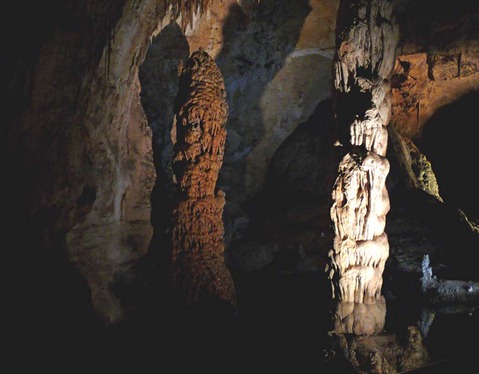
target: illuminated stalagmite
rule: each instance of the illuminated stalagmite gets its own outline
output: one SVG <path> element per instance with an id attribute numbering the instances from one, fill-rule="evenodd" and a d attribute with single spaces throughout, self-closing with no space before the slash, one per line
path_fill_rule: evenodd
<path id="1" fill-rule="evenodd" d="M 391 110 L 391 96 L 389 80 L 393 70 L 398 33 L 394 23 L 392 0 L 362 0 L 358 1 L 340 1 L 336 33 L 337 52 L 335 57 L 334 96 L 334 112 L 338 127 L 339 142 L 343 144 L 346 153 L 339 165 L 338 175 L 333 188 L 331 214 L 336 236 L 329 256 L 330 262 L 326 270 L 333 286 L 333 296 L 338 300 L 335 323 L 335 330 L 339 332 L 361 334 L 372 334 L 380 332 L 384 325 L 386 307 L 384 299 L 381 295 L 382 276 L 389 249 L 388 239 L 384 231 L 389 205 L 388 193 L 385 184 L 389 166 L 386 154 L 388 136 L 387 127 Z"/>
<path id="2" fill-rule="evenodd" d="M 175 104 L 176 124 L 176 143 L 174 147 L 173 170 L 178 188 L 178 199 L 174 208 L 171 227 L 172 243 L 172 273 L 174 285 L 178 288 L 186 305 L 190 305 L 208 302 L 224 301 L 234 306 L 236 302 L 235 290 L 231 275 L 224 262 L 224 230 L 222 215 L 225 202 L 225 196 L 222 190 L 215 190 L 219 171 L 222 165 L 227 131 L 225 127 L 228 111 L 223 76 L 213 60 L 206 52 L 200 50 L 193 53 L 185 65 L 180 67 L 179 89 Z"/>

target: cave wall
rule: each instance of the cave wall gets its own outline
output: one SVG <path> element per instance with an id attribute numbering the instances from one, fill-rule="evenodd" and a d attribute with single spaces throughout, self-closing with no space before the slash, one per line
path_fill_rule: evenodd
<path id="1" fill-rule="evenodd" d="M 470 1 L 459 0 L 454 6 L 442 5 L 427 1 L 405 1 L 399 11 L 401 30 L 401 39 L 397 52 L 397 62 L 393 84 L 393 105 L 391 121 L 400 134 L 414 140 L 422 138 L 422 133 L 428 121 L 439 108 L 456 101 L 466 94 L 479 90 L 479 8 Z"/>
<path id="2" fill-rule="evenodd" d="M 401 1 L 398 9 L 401 37 L 397 52 L 396 71 L 392 78 L 393 104 L 389 140 L 390 148 L 391 172 L 388 178 L 392 212 L 389 216 L 387 228 L 392 256 L 388 269 L 420 273 L 421 256 L 430 255 L 436 272 L 442 267 L 446 278 L 476 279 L 474 266 L 460 259 L 471 255 L 478 246 L 477 228 L 479 205 L 474 185 L 470 183 L 471 171 L 475 169 L 474 138 L 471 122 L 478 93 L 478 22 L 479 8 L 475 2 L 460 0 L 452 4 L 441 4 L 427 0 L 423 1 Z"/>
<path id="3" fill-rule="evenodd" d="M 89 87 L 89 95 L 90 99 L 85 108 L 84 123 L 93 142 L 89 151 L 89 161 L 92 166 L 90 177 L 96 193 L 91 209 L 83 220 L 72 227 L 65 238 L 69 260 L 76 264 L 87 280 L 92 292 L 92 301 L 99 313 L 107 313 L 102 317 L 113 323 L 122 319 L 123 309 L 118 299 L 112 292 L 110 288 L 118 276 L 125 276 L 131 265 L 146 253 L 152 236 L 150 196 L 156 176 L 153 164 L 151 144 L 151 132 L 139 100 L 140 87 L 138 77 L 138 62 L 144 57 L 149 41 L 145 36 L 152 32 L 154 22 L 149 24 L 142 19 L 144 14 L 151 14 L 154 4 L 144 5 L 130 14 L 124 12 L 120 21 L 113 32 L 110 50 L 105 49 L 100 61 L 97 79 Z"/>
<path id="4" fill-rule="evenodd" d="M 479 201 L 469 180 L 470 171 L 475 169 L 475 161 L 472 129 L 470 125 L 474 106 L 479 90 L 479 7 L 474 2 L 459 0 L 452 6 L 425 1 L 404 1 L 398 9 L 401 28 L 401 39 L 397 52 L 397 61 L 392 83 L 393 102 L 391 124 L 410 146 L 410 157 L 425 160 L 422 166 L 414 161 L 412 167 L 418 178 L 427 172 L 426 183 L 432 183 L 435 192 L 425 191 L 445 202 L 447 206 L 461 210 L 466 213 L 470 220 L 477 222 L 479 218 Z"/>
<path id="5" fill-rule="evenodd" d="M 59 268 L 74 265 L 68 272 L 77 274 L 76 286 L 90 290 L 85 302 L 91 301 L 97 313 L 105 323 L 115 323 L 123 318 L 124 308 L 113 291 L 115 281 L 128 274 L 131 264 L 146 252 L 152 235 L 150 197 L 155 179 L 151 145 L 151 132 L 139 100 L 138 65 L 145 55 L 151 35 L 165 10 L 163 5 L 153 1 L 92 2 L 87 1 L 49 2 L 38 8 L 38 16 L 53 21 L 50 25 L 37 22 L 23 24 L 21 8 L 11 14 L 31 32 L 38 26 L 37 38 L 27 32 L 18 35 L 11 45 L 9 66 L 14 73 L 6 78 L 9 96 L 17 104 L 9 108 L 6 127 L 7 157 L 10 161 L 7 188 L 9 195 L 8 211 L 12 211 L 9 234 L 14 235 L 16 265 L 23 275 L 23 300 L 48 298 L 52 310 L 65 302 L 61 295 L 65 293 L 75 293 L 74 287 L 65 279 L 54 277 Z"/>

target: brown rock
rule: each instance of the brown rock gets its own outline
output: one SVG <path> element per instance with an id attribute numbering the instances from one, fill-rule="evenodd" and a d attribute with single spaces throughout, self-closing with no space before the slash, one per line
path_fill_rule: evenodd
<path id="1" fill-rule="evenodd" d="M 449 54 L 447 55 L 434 55 L 430 56 L 429 66 L 430 65 L 429 71 L 429 75 L 431 79 L 436 80 L 446 80 L 455 78 L 459 77 L 460 73 L 460 56 L 457 54 Z"/>
<path id="2" fill-rule="evenodd" d="M 205 51 L 199 50 L 192 54 L 185 66 L 180 67 L 180 85 L 175 105 L 176 121 L 176 134 L 177 140 L 174 149 L 173 170 L 178 186 L 178 200 L 173 212 L 171 224 L 172 246 L 172 272 L 174 285 L 179 290 L 186 305 L 196 304 L 207 301 L 221 300 L 235 306 L 236 298 L 232 277 L 224 262 L 224 229 L 222 219 L 225 197 L 221 190 L 216 190 L 216 183 L 223 159 L 226 136 L 225 125 L 228 113 L 223 76 L 212 58 Z"/>

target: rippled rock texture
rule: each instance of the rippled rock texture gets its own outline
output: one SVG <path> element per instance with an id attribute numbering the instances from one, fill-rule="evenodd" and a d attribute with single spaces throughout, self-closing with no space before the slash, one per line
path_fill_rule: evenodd
<path id="1" fill-rule="evenodd" d="M 224 192 L 216 189 L 218 174 L 222 165 L 227 132 L 225 126 L 228 114 L 228 109 L 223 77 L 215 62 L 206 52 L 200 50 L 193 53 L 185 65 L 180 68 L 179 89 L 175 104 L 176 122 L 176 141 L 174 148 L 173 171 L 178 188 L 178 201 L 174 208 L 171 226 L 172 244 L 172 272 L 174 284 L 183 295 L 185 305 L 191 305 L 213 300 L 226 301 L 235 306 L 236 298 L 232 277 L 224 262 L 224 230 L 222 217 L 225 200 Z"/>
<path id="2" fill-rule="evenodd" d="M 334 69 L 335 109 L 339 133 L 339 142 L 345 145 L 346 153 L 339 165 L 338 175 L 333 189 L 331 215 L 336 235 L 333 247 L 329 254 L 330 264 L 327 269 L 333 288 L 333 296 L 341 303 L 358 309 L 358 313 L 350 312 L 346 314 L 359 320 L 344 323 L 343 308 L 338 308 L 336 328 L 339 332 L 362 334 L 380 333 L 384 325 L 385 308 L 369 307 L 370 313 L 359 312 L 363 304 L 377 304 L 381 300 L 382 276 L 386 260 L 389 255 L 389 244 L 384 230 L 386 215 L 389 210 L 389 198 L 385 183 L 389 170 L 389 163 L 386 157 L 388 135 L 386 127 L 390 119 L 391 107 L 391 95 L 389 79 L 393 71 L 398 34 L 393 12 L 393 3 L 389 1 L 373 0 L 351 4 L 347 1 L 340 3 L 337 27 L 337 50 Z M 375 318 L 370 318 L 372 312 L 377 312 Z"/>

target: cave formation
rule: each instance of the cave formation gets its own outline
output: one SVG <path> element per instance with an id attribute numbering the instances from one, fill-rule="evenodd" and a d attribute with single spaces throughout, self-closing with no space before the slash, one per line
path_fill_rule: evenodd
<path id="1" fill-rule="evenodd" d="M 194 52 L 184 66 L 180 68 L 179 88 L 175 103 L 176 123 L 176 140 L 172 165 L 179 192 L 178 202 L 174 206 L 171 226 L 172 246 L 172 274 L 174 283 L 183 295 L 183 303 L 187 305 L 199 304 L 213 300 L 224 301 L 235 307 L 236 296 L 232 277 L 224 262 L 224 230 L 222 217 L 225 200 L 224 192 L 216 189 L 218 174 L 222 165 L 227 132 L 225 126 L 228 114 L 223 76 L 214 61 L 205 51 L 199 50 Z"/>
<path id="2" fill-rule="evenodd" d="M 4 100 L 5 204 L 8 279 L 6 308 L 10 313 L 11 346 L 22 356 L 17 365 L 50 366 L 63 360 L 87 365 L 96 359 L 112 365 L 131 361 L 161 369 L 169 363 L 179 366 L 237 365 L 248 369 L 257 362 L 283 369 L 286 364 L 335 372 L 365 371 L 388 372 L 411 370 L 430 361 L 430 368 L 466 369 L 475 353 L 468 340 L 479 332 L 476 286 L 478 279 L 474 258 L 479 242 L 478 200 L 471 177 L 475 169 L 473 118 L 479 90 L 479 11 L 473 1 L 461 0 L 443 5 L 431 0 L 357 1 L 321 0 L 202 0 L 188 2 L 172 0 L 69 0 L 35 3 L 26 10 L 22 3 L 9 4 L 8 14 L 14 26 L 4 32 L 1 84 Z M 179 61 L 188 73 L 188 58 L 200 48 L 212 58 L 199 57 L 214 73 L 215 95 L 185 111 L 188 75 L 177 76 Z M 421 283 L 423 258 L 428 258 L 430 281 Z M 234 306 L 226 315 L 214 313 L 218 302 Z M 204 313 L 193 307 L 201 299 L 211 301 Z M 211 121 L 197 122 L 199 116 L 222 114 Z M 331 310 L 336 324 L 331 345 Z M 397 27 L 393 23 L 390 5 L 394 5 Z M 449 297 L 452 286 L 461 297 Z M 212 112 L 202 104 L 219 106 Z"/>
<path id="3" fill-rule="evenodd" d="M 381 294 L 382 276 L 389 253 L 389 243 L 385 232 L 386 216 L 390 208 L 386 180 L 390 167 L 386 156 L 388 133 L 386 128 L 391 116 L 391 95 L 390 78 L 393 72 L 398 34 L 398 28 L 395 20 L 393 3 L 388 1 L 373 1 L 354 4 L 340 2 L 337 30 L 337 52 L 334 65 L 335 114 L 340 134 L 349 132 L 349 140 L 339 140 L 350 149 L 341 161 L 332 195 L 334 202 L 330 212 L 335 231 L 334 247 L 329 256 L 332 264 L 327 269 L 333 288 L 333 296 L 338 299 L 336 331 L 358 335 L 380 333 L 384 325 L 386 310 L 384 299 Z"/>

